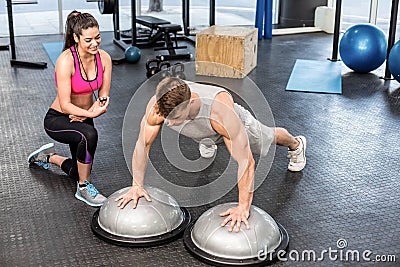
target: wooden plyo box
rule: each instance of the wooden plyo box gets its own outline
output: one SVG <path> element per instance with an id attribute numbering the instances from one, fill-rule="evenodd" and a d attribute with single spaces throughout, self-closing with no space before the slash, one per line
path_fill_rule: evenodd
<path id="1" fill-rule="evenodd" d="M 196 74 L 201 75 L 236 78 L 243 78 L 252 70 L 257 66 L 257 49 L 258 45 L 257 30 L 256 28 L 239 27 L 229 26 L 212 26 L 196 34 Z"/>

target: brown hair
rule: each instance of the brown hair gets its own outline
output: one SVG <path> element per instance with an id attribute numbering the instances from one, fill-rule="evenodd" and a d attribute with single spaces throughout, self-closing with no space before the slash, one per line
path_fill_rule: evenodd
<path id="1" fill-rule="evenodd" d="M 75 40 L 74 39 L 73 34 L 74 32 L 79 39 L 81 34 L 82 34 L 82 30 L 90 28 L 95 27 L 99 28 L 99 25 L 97 21 L 91 14 L 87 13 L 82 13 L 78 11 L 74 10 L 68 16 L 66 21 L 65 30 L 65 37 L 64 50 L 68 49 L 75 44 Z"/>
<path id="2" fill-rule="evenodd" d="M 180 79 L 175 77 L 167 77 L 160 81 L 157 87 L 156 91 L 157 107 L 157 114 L 161 115 L 165 118 L 169 117 L 168 116 L 176 107 L 184 102 L 189 100 L 191 96 L 191 92 L 189 86 L 184 82 Z"/>

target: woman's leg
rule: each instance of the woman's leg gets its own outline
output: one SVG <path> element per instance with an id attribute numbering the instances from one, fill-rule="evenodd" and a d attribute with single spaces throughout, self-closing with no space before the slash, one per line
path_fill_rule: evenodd
<path id="1" fill-rule="evenodd" d="M 70 137 L 66 135 L 60 134 L 52 134 L 58 131 L 65 130 L 69 130 L 70 126 L 68 115 L 64 114 L 52 109 L 49 109 L 45 117 L 44 122 L 44 127 L 47 133 L 50 137 L 56 141 L 63 143 L 68 143 L 70 141 Z M 54 164 L 61 168 L 67 175 L 74 179 L 78 179 L 78 174 L 76 164 L 73 159 L 59 155 L 54 153 L 48 154 L 47 162 Z M 75 153 L 71 149 L 72 158 Z"/>
<path id="2" fill-rule="evenodd" d="M 102 205 L 106 198 L 101 194 L 99 192 L 90 181 L 90 177 L 95 151 L 97 147 L 98 136 L 97 131 L 94 127 L 93 120 L 87 120 L 79 126 L 79 130 L 81 135 L 81 140 L 77 143 L 70 144 L 70 148 L 72 157 L 71 162 L 72 166 L 71 171 L 72 175 L 76 176 L 78 180 L 76 194 L 75 192 L 75 197 L 80 200 L 83 201 L 89 205 L 98 207 Z"/>
<path id="3" fill-rule="evenodd" d="M 47 134 L 53 139 L 62 143 L 69 144 L 72 158 L 70 159 L 55 154 L 50 156 L 49 162 L 53 163 L 62 168 L 64 172 L 73 177 L 78 178 L 80 173 L 82 177 L 82 182 L 85 180 L 90 180 L 90 174 L 91 166 L 97 146 L 98 136 L 97 131 L 94 127 L 93 119 L 89 119 L 84 122 L 71 122 L 66 114 L 63 114 L 54 110 L 50 109 L 46 116 L 44 125 Z M 82 170 L 79 172 L 78 162 L 83 164 L 79 164 Z"/>
<path id="4" fill-rule="evenodd" d="M 72 158 L 69 158 L 55 154 L 49 157 L 49 162 L 54 164 L 58 166 L 70 177 L 76 180 L 79 180 L 79 176 L 76 161 L 76 149 L 77 145 L 75 144 L 69 144 Z"/>
<path id="5" fill-rule="evenodd" d="M 59 166 L 70 176 L 78 180 L 78 188 L 75 196 L 90 205 L 95 206 L 101 206 L 105 199 L 90 182 L 90 176 L 93 159 L 97 146 L 98 136 L 97 131 L 94 127 L 93 120 L 89 119 L 83 122 L 70 122 L 68 116 L 52 110 L 52 116 L 46 116 L 45 123 L 45 129 L 48 135 L 55 140 L 62 143 L 69 144 L 71 152 L 72 158 L 57 157 L 54 155 L 49 158 L 49 161 L 55 163 Z"/>
<path id="6" fill-rule="evenodd" d="M 72 158 L 72 162 L 75 163 L 74 170 L 79 180 L 79 185 L 84 185 L 86 181 L 90 182 L 90 176 L 92 168 L 92 164 L 96 148 L 97 148 L 98 136 L 97 130 L 94 128 L 94 124 L 92 119 L 84 121 L 88 125 L 81 129 L 83 136 L 80 142 L 76 144 L 71 144 L 70 147 Z"/>
<path id="7" fill-rule="evenodd" d="M 87 181 L 90 182 L 90 176 L 92 164 L 86 164 L 79 162 L 77 162 L 78 173 L 79 177 L 79 184 L 82 185 Z"/>
<path id="8" fill-rule="evenodd" d="M 56 154 L 49 156 L 49 162 L 56 165 L 61 168 L 63 162 L 69 158 L 62 156 L 61 156 L 57 154 Z"/>
<path id="9" fill-rule="evenodd" d="M 85 180 L 90 181 L 90 175 L 92 163 L 97 145 L 98 136 L 97 131 L 89 121 L 89 123 L 81 122 L 73 122 L 69 124 L 67 129 L 57 128 L 59 129 L 50 129 L 46 128 L 46 131 L 50 137 L 59 142 L 69 144 L 72 158 L 68 159 L 63 157 L 58 157 L 54 155 L 50 157 L 49 161 L 55 163 L 59 166 L 71 177 L 78 178 L 81 185 Z"/>

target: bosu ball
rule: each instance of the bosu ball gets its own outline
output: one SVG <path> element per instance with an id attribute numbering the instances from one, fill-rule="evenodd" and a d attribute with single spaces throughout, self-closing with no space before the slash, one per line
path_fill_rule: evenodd
<path id="1" fill-rule="evenodd" d="M 223 227 L 220 225 L 225 218 L 218 215 L 230 208 L 237 206 L 237 203 L 225 203 L 214 207 L 208 210 L 201 215 L 196 222 L 189 225 L 185 231 L 184 236 L 184 242 L 187 249 L 196 257 L 208 263 L 221 266 L 228 265 L 239 266 L 260 265 L 264 265 L 275 260 L 278 252 L 287 248 L 289 241 L 289 237 L 287 231 L 268 214 L 261 209 L 255 206 L 251 206 L 249 219 L 250 229 L 247 229 L 243 223 L 239 232 L 228 232 L 229 223 Z"/>
<path id="2" fill-rule="evenodd" d="M 126 193 L 131 187 L 124 188 L 112 194 L 104 203 L 101 208 L 96 211 L 93 216 L 91 226 L 93 232 L 100 238 L 106 241 L 117 245 L 135 247 L 152 246 L 166 243 L 178 237 L 185 229 L 190 222 L 191 218 L 189 212 L 184 208 L 179 207 L 177 201 L 166 192 L 154 187 L 144 186 L 153 201 L 149 202 L 143 198 L 139 199 L 137 207 L 134 210 L 132 203 L 128 203 L 123 209 L 117 206 L 118 202 L 114 201 L 120 196 Z"/>

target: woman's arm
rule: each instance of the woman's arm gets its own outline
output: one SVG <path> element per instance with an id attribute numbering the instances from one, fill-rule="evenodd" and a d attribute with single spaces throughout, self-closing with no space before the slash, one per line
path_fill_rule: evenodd
<path id="1" fill-rule="evenodd" d="M 58 98 L 61 110 L 63 113 L 81 117 L 93 118 L 98 116 L 106 112 L 109 101 L 106 102 L 105 105 L 96 107 L 96 106 L 88 110 L 83 109 L 75 105 L 71 101 L 71 78 L 73 73 L 74 67 L 74 62 L 73 58 L 70 53 L 69 50 L 65 50 L 58 59 L 56 63 L 56 73 L 58 92 Z"/>
<path id="2" fill-rule="evenodd" d="M 100 50 L 100 57 L 102 62 L 103 68 L 103 82 L 98 94 L 99 98 L 104 97 L 109 97 L 110 91 L 111 82 L 112 70 L 112 61 L 110 56 L 106 51 L 102 50 Z"/>

